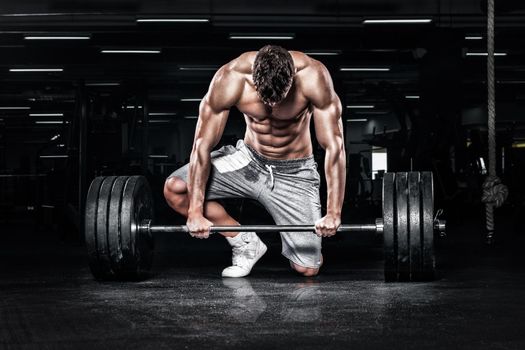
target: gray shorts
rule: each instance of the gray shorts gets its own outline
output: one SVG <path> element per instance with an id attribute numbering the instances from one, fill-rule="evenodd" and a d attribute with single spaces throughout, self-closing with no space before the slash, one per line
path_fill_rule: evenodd
<path id="1" fill-rule="evenodd" d="M 313 157 L 285 160 L 276 160 L 265 158 L 239 139 L 236 146 L 227 145 L 211 153 L 212 166 L 206 189 L 206 199 L 210 200 L 226 198 L 248 198 L 256 200 L 263 205 L 272 217 L 277 225 L 313 225 L 321 216 L 321 209 L 319 193 L 320 177 L 317 169 L 317 165 Z M 292 232 L 281 232 L 282 248 L 282 254 L 292 262 L 303 267 L 316 268 L 320 267 L 321 259 L 321 238 L 311 232 L 296 233 Z M 188 164 L 187 164 L 173 172 L 170 176 L 176 176 L 187 182 Z"/>

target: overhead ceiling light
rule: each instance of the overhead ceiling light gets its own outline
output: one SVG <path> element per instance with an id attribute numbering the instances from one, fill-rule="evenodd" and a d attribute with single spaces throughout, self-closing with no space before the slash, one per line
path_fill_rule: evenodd
<path id="1" fill-rule="evenodd" d="M 201 98 L 181 98 L 180 101 L 183 102 L 199 102 L 203 99 Z"/>
<path id="2" fill-rule="evenodd" d="M 27 107 L 23 106 L 25 107 L 0 107 L 0 110 L 29 110 L 30 108 L 31 107 Z"/>
<path id="3" fill-rule="evenodd" d="M 144 108 L 140 105 L 136 106 L 132 105 L 128 105 L 127 104 L 126 109 L 133 109 L 138 108 L 136 109 L 141 109 Z"/>
<path id="4" fill-rule="evenodd" d="M 141 23 L 205 23 L 210 21 L 209 19 L 199 18 L 141 18 L 136 20 L 136 22 Z"/>
<path id="5" fill-rule="evenodd" d="M 406 95 L 405 98 L 408 99 L 418 99 L 421 97 L 418 95 Z"/>
<path id="6" fill-rule="evenodd" d="M 433 19 L 429 19 L 428 18 L 424 19 L 367 19 L 362 22 L 365 24 L 418 24 L 431 23 Z"/>
<path id="7" fill-rule="evenodd" d="M 57 134 L 55 135 L 49 140 L 53 141 L 57 140 L 60 136 L 60 134 Z"/>
<path id="8" fill-rule="evenodd" d="M 121 84 L 118 82 L 93 82 L 91 83 L 87 83 L 84 85 L 89 86 L 118 86 Z"/>
<path id="9" fill-rule="evenodd" d="M 1 14 L 0 17 L 23 17 L 42 16 L 62 16 L 65 14 L 63 13 L 16 13 L 12 14 Z"/>
<path id="10" fill-rule="evenodd" d="M 29 116 L 34 117 L 62 117 L 65 115 L 62 113 L 30 113 Z"/>
<path id="11" fill-rule="evenodd" d="M 305 51 L 303 52 L 310 56 L 333 56 L 340 55 L 342 51 L 338 50 L 326 50 L 328 51 L 323 50 L 319 50 L 317 51 Z"/>
<path id="12" fill-rule="evenodd" d="M 497 81 L 498 84 L 525 84 L 525 80 L 500 80 L 502 81 Z"/>
<path id="13" fill-rule="evenodd" d="M 345 121 L 350 122 L 366 122 L 369 120 L 365 118 L 357 118 L 355 119 L 348 119 Z"/>
<path id="14" fill-rule="evenodd" d="M 64 70 L 61 68 L 25 68 L 21 69 L 17 68 L 12 68 L 8 70 L 11 72 L 61 72 Z"/>
<path id="15" fill-rule="evenodd" d="M 465 36 L 465 40 L 481 40 L 484 38 L 481 36 Z"/>
<path id="16" fill-rule="evenodd" d="M 467 51 L 466 56 L 488 56 L 488 53 L 486 52 L 468 52 Z M 504 52 L 496 52 L 495 51 L 494 56 L 505 56 L 508 54 Z"/>
<path id="17" fill-rule="evenodd" d="M 186 116 L 183 118 L 188 119 L 198 119 L 198 116 Z"/>
<path id="18" fill-rule="evenodd" d="M 152 154 L 147 156 L 150 158 L 169 158 L 169 156 L 167 155 L 156 155 Z"/>
<path id="19" fill-rule="evenodd" d="M 147 50 L 119 49 L 113 49 L 109 50 L 105 49 L 100 51 L 102 52 L 100 53 L 113 54 L 160 54 L 162 50 Z"/>
<path id="20" fill-rule="evenodd" d="M 357 115 L 384 115 L 389 113 L 389 111 L 373 110 L 357 110 L 353 112 L 353 113 Z"/>
<path id="21" fill-rule="evenodd" d="M 49 159 L 56 158 L 68 158 L 68 155 L 40 155 L 39 158 L 51 158 Z"/>
<path id="22" fill-rule="evenodd" d="M 148 113 L 149 116 L 173 116 L 177 114 L 174 112 L 151 112 L 153 113 Z"/>
<path id="23" fill-rule="evenodd" d="M 339 71 L 346 71 L 365 72 L 381 72 L 390 71 L 390 68 L 388 67 L 343 67 L 339 69 L 341 70 Z"/>
<path id="24" fill-rule="evenodd" d="M 171 121 L 167 119 L 152 119 L 154 120 L 149 120 L 149 123 L 168 123 Z"/>
<path id="25" fill-rule="evenodd" d="M 35 124 L 65 124 L 63 123 L 68 124 L 68 122 L 60 121 L 35 121 Z"/>
<path id="26" fill-rule="evenodd" d="M 179 66 L 179 70 L 184 71 L 215 71 L 220 67 L 214 66 L 181 66 L 180 68 Z"/>
<path id="27" fill-rule="evenodd" d="M 373 105 L 347 105 L 346 108 L 351 109 L 372 109 L 376 107 Z"/>
<path id="28" fill-rule="evenodd" d="M 29 36 L 29 35 L 24 37 L 25 40 L 89 40 L 91 36 Z"/>
<path id="29" fill-rule="evenodd" d="M 247 34 L 239 33 L 232 33 L 229 35 L 229 39 L 238 40 L 291 40 L 295 38 L 295 34 L 291 33 L 283 34 L 251 34 L 245 33 Z"/>

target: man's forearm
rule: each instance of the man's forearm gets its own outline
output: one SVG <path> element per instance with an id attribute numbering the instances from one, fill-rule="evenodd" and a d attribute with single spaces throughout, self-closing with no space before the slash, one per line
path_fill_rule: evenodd
<path id="1" fill-rule="evenodd" d="M 327 185 L 327 214 L 331 215 L 340 216 L 341 214 L 345 191 L 346 171 L 346 157 L 344 147 L 342 144 L 337 144 L 326 149 L 325 162 L 325 170 Z"/>
<path id="2" fill-rule="evenodd" d="M 206 184 L 209 176 L 211 165 L 211 161 L 210 152 L 207 150 L 196 148 L 192 152 L 190 159 L 188 177 L 188 192 L 189 204 L 188 215 L 203 215 Z"/>

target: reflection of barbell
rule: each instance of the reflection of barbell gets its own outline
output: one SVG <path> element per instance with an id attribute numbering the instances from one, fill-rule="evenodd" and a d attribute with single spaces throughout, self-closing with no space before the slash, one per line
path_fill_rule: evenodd
<path id="1" fill-rule="evenodd" d="M 187 226 L 162 226 L 152 225 L 153 215 L 153 206 L 151 190 L 145 178 L 141 176 L 110 176 L 94 178 L 87 195 L 85 217 L 85 236 L 91 270 L 96 279 L 138 279 L 151 268 L 153 253 L 153 234 L 157 232 L 188 232 Z M 428 172 L 386 173 L 383 180 L 383 219 L 377 219 L 374 224 L 356 225 L 341 225 L 337 232 L 364 231 L 383 234 L 385 259 L 385 281 L 409 281 L 432 280 L 435 274 L 434 230 L 445 231 L 445 221 L 434 219 L 433 212 L 433 190 L 432 175 L 429 171 Z M 210 232 L 239 231 L 274 232 L 295 232 L 314 231 L 314 225 L 262 225 L 244 226 L 213 226 Z"/>

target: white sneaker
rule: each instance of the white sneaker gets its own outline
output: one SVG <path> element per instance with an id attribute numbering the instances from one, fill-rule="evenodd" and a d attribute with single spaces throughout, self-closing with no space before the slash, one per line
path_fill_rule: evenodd
<path id="1" fill-rule="evenodd" d="M 228 242 L 232 245 L 232 266 L 225 268 L 222 272 L 222 277 L 244 277 L 248 275 L 255 264 L 267 251 L 267 247 L 254 232 L 250 232 L 239 233 L 239 234 L 233 238 L 227 237 Z"/>

